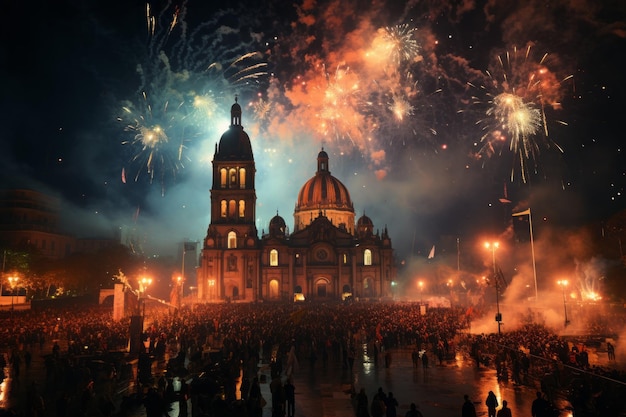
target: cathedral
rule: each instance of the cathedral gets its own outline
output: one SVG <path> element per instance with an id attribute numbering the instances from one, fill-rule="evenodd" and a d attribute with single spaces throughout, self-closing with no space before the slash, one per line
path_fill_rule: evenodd
<path id="1" fill-rule="evenodd" d="M 386 228 L 381 232 L 375 231 L 373 221 L 363 214 L 355 223 L 355 211 L 349 192 L 345 185 L 331 174 L 328 154 L 322 149 L 317 156 L 317 172 L 300 189 L 295 206 L 293 232 L 289 233 L 285 220 L 277 214 L 269 221 L 268 232 L 259 237 L 255 222 L 256 215 L 255 164 L 250 139 L 242 125 L 242 110 L 236 99 L 231 108 L 231 124 L 216 146 L 213 162 L 213 177 L 211 191 L 211 219 L 203 245 L 197 275 L 198 302 L 214 302 L 323 301 L 360 299 L 377 300 L 392 296 L 391 286 L 396 274 L 392 244 Z"/>

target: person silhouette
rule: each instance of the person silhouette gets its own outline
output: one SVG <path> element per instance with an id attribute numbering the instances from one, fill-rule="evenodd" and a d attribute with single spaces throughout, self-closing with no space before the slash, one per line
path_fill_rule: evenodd
<path id="1" fill-rule="evenodd" d="M 486 399 L 485 403 L 488 409 L 488 417 L 496 417 L 496 408 L 499 406 L 498 401 L 493 391 L 489 391 L 488 395 Z"/>
<path id="2" fill-rule="evenodd" d="M 511 409 L 510 409 L 507 407 L 508 403 L 506 400 L 503 400 L 502 404 L 502 408 L 497 412 L 497 417 L 512 417 Z"/>
<path id="3" fill-rule="evenodd" d="M 469 397 L 469 395 L 465 394 L 464 397 L 464 402 L 462 406 L 462 417 L 477 417 L 476 410 L 474 405 L 471 401 Z"/>

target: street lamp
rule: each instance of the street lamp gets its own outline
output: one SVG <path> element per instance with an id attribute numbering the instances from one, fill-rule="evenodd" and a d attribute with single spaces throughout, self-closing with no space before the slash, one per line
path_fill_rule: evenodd
<path id="1" fill-rule="evenodd" d="M 151 278 L 143 277 L 140 281 L 140 286 L 142 302 L 142 306 L 143 310 L 142 315 L 142 331 L 143 329 L 143 324 L 145 320 L 145 307 L 146 309 L 145 293 L 147 289 L 151 284 L 152 283 L 152 279 Z"/>
<path id="2" fill-rule="evenodd" d="M 496 294 L 496 302 L 497 312 L 494 320 L 498 323 L 498 334 L 502 333 L 501 332 L 501 326 L 502 316 L 500 312 L 499 305 L 499 286 L 496 265 L 495 251 L 499 246 L 499 242 L 485 242 L 485 247 L 490 250 L 491 250 L 492 254 L 493 276 L 495 282 Z"/>
<path id="3" fill-rule="evenodd" d="M 9 276 L 8 279 L 11 289 L 11 316 L 13 315 L 14 305 L 14 301 L 15 289 L 17 285 L 19 278 L 18 276 Z"/>
<path id="4" fill-rule="evenodd" d="M 178 301 L 177 306 L 179 310 L 182 306 L 183 288 L 183 280 L 182 276 L 179 275 L 177 278 L 178 292 Z"/>
<path id="5" fill-rule="evenodd" d="M 565 326 L 566 328 L 569 323 L 568 316 L 567 317 L 566 297 L 565 290 L 569 283 L 568 280 L 558 280 L 557 283 L 562 289 L 563 298 L 564 312 L 564 328 Z"/>

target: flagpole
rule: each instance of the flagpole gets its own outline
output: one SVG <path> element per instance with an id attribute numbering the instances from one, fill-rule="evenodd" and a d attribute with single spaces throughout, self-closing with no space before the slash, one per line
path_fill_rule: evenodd
<path id="1" fill-rule="evenodd" d="M 513 213 L 512 216 L 519 216 L 528 215 L 529 217 L 530 238 L 531 244 L 531 250 L 533 267 L 533 271 L 535 291 L 535 302 L 539 301 L 538 300 L 538 290 L 537 281 L 536 264 L 535 259 L 534 242 L 533 231 L 532 220 L 532 216 L 530 206 L 528 209 L 517 213 Z"/>
<path id="2" fill-rule="evenodd" d="M 536 264 L 535 260 L 534 241 L 533 232 L 532 219 L 531 210 L 530 208 L 528 209 L 529 219 L 530 234 L 531 246 L 532 260 L 533 266 L 533 270 L 535 290 L 535 302 L 539 301 L 538 300 L 538 292 L 537 281 Z"/>
<path id="3" fill-rule="evenodd" d="M 457 272 L 460 272 L 460 239 L 458 236 L 456 240 L 457 248 Z"/>
<path id="4" fill-rule="evenodd" d="M 185 262 L 186 246 L 186 242 L 183 242 L 182 262 L 181 269 L 181 279 L 179 291 L 179 310 L 182 306 L 183 291 L 183 287 L 185 280 Z"/>

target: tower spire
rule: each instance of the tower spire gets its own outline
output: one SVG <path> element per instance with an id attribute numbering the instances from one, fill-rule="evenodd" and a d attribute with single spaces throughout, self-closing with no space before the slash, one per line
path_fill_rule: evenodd
<path id="1" fill-rule="evenodd" d="M 231 126 L 241 126 L 241 122 L 242 112 L 241 106 L 238 103 L 238 95 L 235 95 L 235 103 L 232 105 L 231 110 Z"/>

